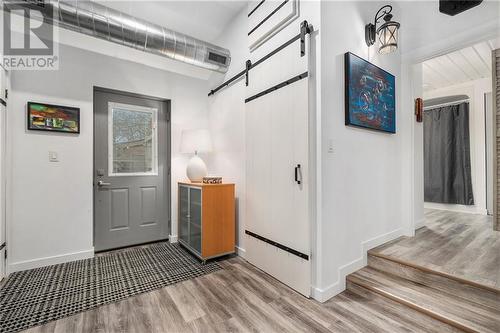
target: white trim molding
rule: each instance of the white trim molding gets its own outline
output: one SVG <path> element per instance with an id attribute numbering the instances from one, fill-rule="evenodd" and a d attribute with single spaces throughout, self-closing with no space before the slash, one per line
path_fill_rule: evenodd
<path id="1" fill-rule="evenodd" d="M 254 3 L 250 2 L 248 9 L 249 13 L 248 20 L 248 38 L 249 48 L 252 53 L 255 50 L 281 31 L 292 22 L 300 16 L 299 5 L 299 0 L 292 0 L 290 1 L 270 1 L 256 7 Z"/>
<path id="2" fill-rule="evenodd" d="M 422 218 L 415 222 L 415 230 L 419 229 L 420 228 L 425 226 L 425 218 Z"/>
<path id="3" fill-rule="evenodd" d="M 498 20 L 494 19 L 494 20 L 487 21 L 482 24 L 466 30 L 462 32 L 454 34 L 428 45 L 423 46 L 416 49 L 407 49 L 402 55 L 402 60 L 403 64 L 407 63 L 414 64 L 419 63 L 432 58 L 459 50 L 480 42 L 498 38 Z"/>
<path id="4" fill-rule="evenodd" d="M 235 246 L 236 251 L 237 255 L 243 258 L 246 258 L 246 250 L 244 248 L 237 246 Z"/>
<path id="5" fill-rule="evenodd" d="M 403 229 L 399 228 L 390 232 L 373 238 L 363 242 L 361 245 L 362 249 L 362 255 L 361 257 L 342 266 L 338 270 L 338 281 L 323 289 L 312 287 L 311 294 L 313 298 L 320 302 L 325 302 L 336 295 L 344 291 L 346 287 L 346 277 L 350 274 L 366 266 L 367 264 L 367 252 L 372 249 L 387 242 L 395 239 L 403 235 Z"/>
<path id="6" fill-rule="evenodd" d="M 40 258 L 12 263 L 8 262 L 7 269 L 8 275 L 14 272 L 21 271 L 36 268 L 47 266 L 79 260 L 86 259 L 94 257 L 94 248 L 71 253 L 70 253 L 48 257 Z"/>
<path id="7" fill-rule="evenodd" d="M 461 213 L 473 214 L 488 215 L 487 209 L 482 207 L 474 206 L 470 206 L 455 204 L 444 204 L 438 203 L 424 202 L 424 208 L 427 209 L 440 210 Z"/>

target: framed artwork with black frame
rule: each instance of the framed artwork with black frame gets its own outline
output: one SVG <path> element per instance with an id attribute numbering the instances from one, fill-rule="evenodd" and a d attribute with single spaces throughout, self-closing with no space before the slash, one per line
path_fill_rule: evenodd
<path id="1" fill-rule="evenodd" d="M 27 102 L 27 126 L 28 130 L 33 130 L 57 132 L 80 134 L 80 108 L 34 102 Z"/>
<path id="2" fill-rule="evenodd" d="M 396 119 L 395 76 L 375 65 L 354 54 L 347 52 L 344 57 L 345 61 L 345 124 L 348 125 L 381 131 L 389 133 L 396 133 Z"/>

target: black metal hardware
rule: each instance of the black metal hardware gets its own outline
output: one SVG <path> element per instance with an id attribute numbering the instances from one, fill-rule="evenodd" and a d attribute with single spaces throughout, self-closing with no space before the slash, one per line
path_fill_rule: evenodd
<path id="1" fill-rule="evenodd" d="M 252 64 L 247 70 L 249 71 L 257 66 L 274 55 L 293 43 L 301 37 L 301 34 L 299 33 L 283 44 Z M 246 74 L 247 69 L 244 70 L 238 73 L 217 87 L 211 90 L 208 96 L 214 95 L 217 92 L 223 88 L 230 85 L 233 82 L 238 79 L 242 76 Z M 303 21 L 301 25 L 307 26 L 306 33 L 309 34 L 313 32 L 313 26 L 307 23 L 307 21 Z"/>
<path id="2" fill-rule="evenodd" d="M 271 17 L 283 7 L 289 0 L 284 0 L 281 4 L 268 15 L 252 29 L 250 30 L 252 31 L 248 32 L 248 36 L 249 36 L 254 32 Z"/>
<path id="3" fill-rule="evenodd" d="M 482 0 L 457 1 L 455 0 L 439 0 L 439 11 L 442 13 L 452 16 L 456 15 L 472 8 L 479 5 L 484 1 Z"/>
<path id="4" fill-rule="evenodd" d="M 265 2 L 265 0 L 261 0 L 263 1 L 260 1 L 260 3 L 256 5 L 254 9 L 248 14 L 248 18 L 249 17 Z"/>
<path id="5" fill-rule="evenodd" d="M 0 251 L 6 247 L 6 243 L 5 242 L 1 244 L 0 247 Z"/>
<path id="6" fill-rule="evenodd" d="M 300 185 L 301 183 L 301 179 L 300 181 L 298 177 L 301 166 L 302 165 L 298 164 L 297 165 L 295 168 L 295 181 Z"/>
<path id="7" fill-rule="evenodd" d="M 302 79 L 308 77 L 308 72 L 305 72 L 285 81 L 265 90 L 261 92 L 246 99 L 245 98 L 245 103 L 247 103 L 258 98 L 275 91 L 286 86 Z"/>
<path id="8" fill-rule="evenodd" d="M 248 86 L 249 82 L 249 77 L 248 79 L 249 75 L 248 74 L 250 69 L 252 65 L 251 60 L 247 60 L 246 63 L 246 70 L 245 74 L 246 80 L 246 86 Z"/>
<path id="9" fill-rule="evenodd" d="M 308 25 L 307 21 L 303 21 L 301 24 L 300 29 L 300 54 L 302 58 L 305 54 L 305 36 L 307 32 L 308 34 Z"/>
<path id="10" fill-rule="evenodd" d="M 374 44 L 376 40 L 376 28 L 377 24 L 381 18 L 384 18 L 390 15 L 389 19 L 392 18 L 391 11 L 392 13 L 392 6 L 390 5 L 385 5 L 379 9 L 375 15 L 374 22 L 375 23 L 370 23 L 365 26 L 365 40 L 367 45 L 370 46 Z"/>
<path id="11" fill-rule="evenodd" d="M 241 77 L 241 76 L 245 74 L 246 70 L 247 69 L 245 69 L 234 76 L 228 80 L 224 82 L 216 88 L 211 90 L 209 94 L 207 95 L 209 96 L 213 95 L 221 89 L 230 84 L 234 81 Z"/>
<path id="12" fill-rule="evenodd" d="M 4 105 L 5 107 L 7 105 L 6 101 L 4 99 L 0 98 L 0 104 Z"/>
<path id="13" fill-rule="evenodd" d="M 244 230 L 246 234 L 260 240 L 283 250 L 299 257 L 306 260 L 309 260 L 309 256 L 296 250 L 290 248 L 277 242 L 271 240 L 247 230 Z"/>
<path id="14" fill-rule="evenodd" d="M 376 36 L 381 30 L 385 30 L 390 26 L 395 27 L 395 29 L 399 29 L 400 23 L 391 21 L 393 16 L 391 13 L 393 9 L 391 5 L 385 5 L 379 9 L 375 15 L 374 23 L 368 23 L 365 27 L 365 41 L 368 46 L 374 45 L 376 41 Z M 377 29 L 377 25 L 382 18 L 385 22 Z M 398 43 L 395 43 L 396 48 Z M 394 35 L 395 38 L 398 35 Z M 383 47 L 378 50 L 382 50 Z M 390 34 L 394 34 L 393 32 Z"/>

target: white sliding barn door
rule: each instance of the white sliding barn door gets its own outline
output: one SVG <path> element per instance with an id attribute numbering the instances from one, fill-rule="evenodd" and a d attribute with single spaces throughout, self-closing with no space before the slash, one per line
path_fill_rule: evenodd
<path id="1" fill-rule="evenodd" d="M 246 137 L 247 147 L 246 188 L 246 258 L 250 262 L 302 294 L 306 296 L 310 296 L 310 282 L 311 270 L 310 259 L 309 182 L 309 166 L 308 77 L 303 78 L 308 70 L 308 55 L 300 57 L 300 39 L 249 71 L 246 108 Z M 286 81 L 292 82 L 295 77 L 295 81 L 265 94 L 260 94 L 268 89 Z M 263 96 L 252 99 L 257 93 Z M 302 78 L 296 77 L 303 74 Z M 297 167 L 297 179 L 295 173 Z"/>

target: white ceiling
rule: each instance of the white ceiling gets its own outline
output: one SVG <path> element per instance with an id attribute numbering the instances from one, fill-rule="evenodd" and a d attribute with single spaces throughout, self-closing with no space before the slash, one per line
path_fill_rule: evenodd
<path id="1" fill-rule="evenodd" d="M 193 1 L 189 0 L 183 1 L 173 1 L 169 0 L 159 1 L 144 0 L 124 1 L 96 0 L 97 2 L 130 15 L 132 15 L 151 22 L 205 41 L 213 42 L 221 35 L 225 28 L 238 13 L 247 6 L 246 1 Z"/>
<path id="2" fill-rule="evenodd" d="M 461 83 L 478 79 L 491 77 L 492 74 L 491 69 L 491 51 L 500 47 L 500 40 L 495 40 L 491 41 L 485 41 L 463 49 L 428 60 L 423 63 L 423 77 L 424 91 L 428 91 Z"/>
<path id="3" fill-rule="evenodd" d="M 391 2 L 394 7 L 394 20 L 401 22 L 401 53 L 408 55 L 421 48 L 427 48 L 432 44 L 447 39 L 451 36 L 465 34 L 470 34 L 474 35 L 473 31 L 481 26 L 490 25 L 497 25 L 500 12 L 500 1 L 494 0 L 486 0 L 477 6 L 454 16 L 450 16 L 439 12 L 439 0 L 405 0 Z"/>

